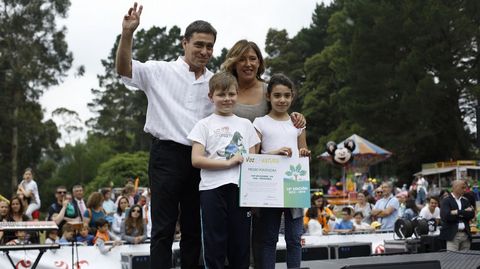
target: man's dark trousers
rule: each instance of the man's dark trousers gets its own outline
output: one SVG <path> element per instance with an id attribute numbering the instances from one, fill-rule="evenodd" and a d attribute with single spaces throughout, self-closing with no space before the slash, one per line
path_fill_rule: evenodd
<path id="1" fill-rule="evenodd" d="M 181 230 L 180 253 L 182 268 L 198 268 L 201 243 L 200 232 L 200 218 L 199 195 L 200 170 L 191 166 L 191 147 L 171 141 L 158 140 L 154 137 L 150 151 L 149 170 L 149 176 L 151 192 L 152 220 L 151 243 L 151 268 L 171 268 L 172 262 L 172 246 L 178 214 L 180 208 L 180 224 Z"/>

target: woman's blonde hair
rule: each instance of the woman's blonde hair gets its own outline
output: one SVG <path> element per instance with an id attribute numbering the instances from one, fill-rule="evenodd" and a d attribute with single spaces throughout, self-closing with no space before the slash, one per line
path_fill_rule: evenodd
<path id="1" fill-rule="evenodd" d="M 240 59 L 249 49 L 253 49 L 255 52 L 259 61 L 259 65 L 256 76 L 257 80 L 264 81 L 261 77 L 265 71 L 265 63 L 261 52 L 259 48 L 256 43 L 243 39 L 236 42 L 233 46 L 228 52 L 226 56 L 226 60 L 224 62 L 221 66 L 221 69 L 231 73 L 238 79 L 238 76 L 235 69 L 235 65 Z"/>

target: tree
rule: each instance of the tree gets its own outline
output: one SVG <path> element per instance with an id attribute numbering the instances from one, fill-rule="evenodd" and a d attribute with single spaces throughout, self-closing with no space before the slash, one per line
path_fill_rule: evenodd
<path id="1" fill-rule="evenodd" d="M 71 65 L 72 55 L 68 50 L 65 40 L 65 28 L 58 29 L 56 22 L 57 17 L 65 17 L 70 4 L 69 0 L 59 0 L 55 1 L 41 0 L 25 1 L 14 0 L 0 2 L 0 66 L 0 92 L 2 116 L 2 128 L 0 132 L 4 146 L 2 148 L 1 159 L 3 176 L 11 178 L 11 189 L 16 188 L 18 176 L 18 166 L 24 167 L 36 163 L 42 149 L 55 146 L 51 144 L 37 144 L 29 150 L 29 154 L 20 155 L 22 148 L 28 144 L 28 137 L 37 137 L 40 135 L 29 133 L 24 123 L 32 124 L 40 133 L 46 132 L 51 134 L 51 128 L 56 128 L 53 122 L 42 122 L 43 114 L 38 105 L 38 98 L 49 86 L 58 84 Z M 29 119 L 23 117 L 35 116 Z M 47 140 L 52 143 L 52 138 Z"/>
<path id="2" fill-rule="evenodd" d="M 101 164 L 99 168 L 98 173 L 94 180 L 87 185 L 86 191 L 89 192 L 95 191 L 103 187 L 124 186 L 126 178 L 140 178 L 140 186 L 148 186 L 148 159 L 149 157 L 147 152 L 137 152 L 135 153 L 125 153 L 117 154 L 107 161 Z"/>
<path id="3" fill-rule="evenodd" d="M 440 2 L 436 1 L 419 2 L 415 1 L 390 2 L 366 1 L 338 1 L 343 8 L 330 16 L 328 29 L 330 44 L 321 53 L 310 58 L 305 64 L 307 72 L 305 85 L 305 99 L 303 107 L 308 115 L 327 115 L 328 106 L 314 104 L 331 103 L 338 108 L 333 111 L 337 127 L 330 125 L 329 135 L 324 136 L 338 140 L 343 139 L 350 135 L 352 130 L 393 151 L 397 175 L 408 177 L 424 163 L 447 159 L 470 158 L 472 138 L 466 128 L 460 100 L 472 86 L 474 79 L 470 67 L 462 61 L 476 57 L 472 53 L 471 45 L 479 27 L 474 25 L 475 20 L 466 15 L 467 5 L 478 5 L 471 1 Z"/>
<path id="4" fill-rule="evenodd" d="M 42 204 L 45 210 L 53 201 L 55 188 L 60 185 L 66 186 L 69 189 L 76 184 L 88 185 L 96 176 L 100 165 L 108 160 L 115 154 L 112 148 L 112 142 L 107 139 L 94 136 L 89 136 L 84 142 L 78 141 L 74 144 L 66 144 L 61 150 L 60 154 L 57 156 L 48 155 L 44 156 L 38 166 L 38 174 L 49 180 L 39 185 L 40 191 L 42 195 Z"/>

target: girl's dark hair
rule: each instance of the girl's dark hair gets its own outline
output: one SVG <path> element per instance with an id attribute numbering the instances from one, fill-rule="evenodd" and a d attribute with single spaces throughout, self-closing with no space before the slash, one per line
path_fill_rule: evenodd
<path id="1" fill-rule="evenodd" d="M 415 200 L 411 199 L 407 199 L 405 205 L 406 209 L 410 208 L 411 209 L 417 214 L 420 212 L 418 211 L 420 211 L 415 202 Z"/>
<path id="2" fill-rule="evenodd" d="M 144 231 L 143 222 L 143 212 L 142 207 L 138 205 L 135 205 L 130 208 L 128 216 L 126 216 L 125 221 L 125 230 L 127 235 L 131 235 L 135 229 L 138 231 L 139 235 L 143 235 Z M 135 208 L 138 208 L 140 211 L 139 217 L 135 220 L 132 216 L 132 213 Z"/>
<path id="3" fill-rule="evenodd" d="M 322 211 L 323 209 L 326 205 L 328 203 L 326 199 L 323 195 L 314 195 L 316 194 L 312 195 L 311 200 L 311 207 L 320 208 Z M 317 200 L 320 199 L 322 200 L 322 203 L 320 207 L 316 207 L 315 202 Z"/>
<path id="4" fill-rule="evenodd" d="M 354 213 L 353 217 L 357 217 L 355 216 L 360 215 L 363 220 L 363 216 L 364 217 L 362 212 L 360 211 L 358 211 Z"/>
<path id="5" fill-rule="evenodd" d="M 316 207 L 312 207 L 307 210 L 306 215 L 309 219 L 317 219 L 318 217 L 318 208 Z"/>
<path id="6" fill-rule="evenodd" d="M 292 81 L 285 75 L 281 73 L 277 73 L 273 75 L 272 76 L 269 81 L 267 86 L 267 90 L 268 94 L 271 94 L 272 90 L 273 87 L 277 85 L 282 85 L 287 87 L 293 91 L 294 89 L 294 85 Z"/>
<path id="7" fill-rule="evenodd" d="M 293 96 L 294 92 L 294 85 L 292 81 L 285 75 L 281 73 L 277 73 L 273 75 L 272 76 L 267 85 L 267 93 L 269 97 L 272 92 L 273 87 L 277 85 L 281 85 L 285 86 L 291 90 Z M 269 111 L 272 109 L 271 104 L 269 101 L 268 104 Z"/>

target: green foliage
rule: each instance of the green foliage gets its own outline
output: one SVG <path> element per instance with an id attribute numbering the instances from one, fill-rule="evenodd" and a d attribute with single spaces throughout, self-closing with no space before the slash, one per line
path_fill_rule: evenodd
<path id="1" fill-rule="evenodd" d="M 0 186 L 4 191 L 15 188 L 22 170 L 28 166 L 35 168 L 42 154 L 57 150 L 56 139 L 60 136 L 53 121 L 44 121 L 42 112 L 38 99 L 49 86 L 58 84 L 66 74 L 71 65 L 73 58 L 65 40 L 66 28 L 59 28 L 56 24 L 56 19 L 65 17 L 70 4 L 70 0 L 36 0 L 28 1 L 12 0 L 0 2 L 0 121 L 3 125 L 0 129 L 0 137 L 2 141 L 0 148 L 0 171 L 3 177 Z"/>
<path id="2" fill-rule="evenodd" d="M 60 185 L 66 186 L 70 190 L 73 185 L 78 184 L 86 185 L 96 177 L 100 165 L 108 160 L 115 154 L 112 148 L 112 142 L 106 139 L 99 138 L 95 136 L 89 136 L 85 142 L 77 141 L 74 145 L 68 144 L 61 150 L 60 157 L 56 159 L 45 157 L 39 165 L 39 173 L 50 179 L 39 187 L 42 195 L 42 199 L 46 202 L 41 204 L 46 208 L 53 202 L 55 188 Z"/>
<path id="3" fill-rule="evenodd" d="M 86 188 L 87 192 L 95 191 L 100 188 L 108 186 L 111 187 L 115 187 L 124 186 L 125 179 L 130 178 L 135 178 L 139 177 L 140 181 L 140 186 L 148 186 L 148 152 L 137 152 L 135 153 L 124 153 L 118 154 L 100 165 L 97 175 L 94 180 L 89 183 Z"/>

